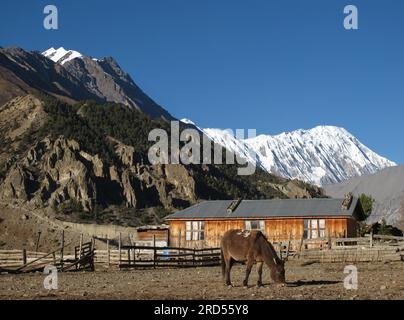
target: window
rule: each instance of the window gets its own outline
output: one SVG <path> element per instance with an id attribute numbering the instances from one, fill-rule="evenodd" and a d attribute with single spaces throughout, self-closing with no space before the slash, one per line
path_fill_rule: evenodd
<path id="1" fill-rule="evenodd" d="M 203 240 L 205 239 L 204 234 L 204 221 L 187 221 L 186 224 L 186 239 L 187 241 L 194 240 Z"/>
<path id="2" fill-rule="evenodd" d="M 265 232 L 265 221 L 263 220 L 246 220 L 245 223 L 245 230 L 260 230 L 261 232 Z"/>
<path id="3" fill-rule="evenodd" d="M 304 236 L 302 236 L 306 239 L 310 239 L 325 238 L 325 219 L 305 219 L 304 222 Z"/>

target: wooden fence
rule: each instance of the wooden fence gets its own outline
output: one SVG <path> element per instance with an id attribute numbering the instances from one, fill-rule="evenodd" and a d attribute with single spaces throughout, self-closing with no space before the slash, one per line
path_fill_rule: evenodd
<path id="1" fill-rule="evenodd" d="M 71 244 L 65 244 L 61 247 L 49 253 L 20 250 L 0 250 L 0 272 L 10 272 L 14 273 L 38 271 L 42 271 L 45 266 L 50 264 L 54 265 L 61 271 L 84 270 L 94 270 L 95 266 L 116 267 L 122 269 L 135 268 L 161 268 L 166 267 L 181 268 L 203 266 L 215 266 L 220 264 L 220 248 L 206 248 L 202 249 L 174 247 L 160 247 L 156 245 L 147 246 L 137 244 L 123 247 L 120 241 L 116 246 L 109 245 L 108 241 L 105 250 L 95 249 L 94 240 L 84 243 L 81 237 L 80 245 L 73 248 L 73 252 L 67 254 L 66 249 Z M 282 258 L 311 260 L 322 262 L 361 262 L 384 261 L 404 261 L 404 237 L 400 237 L 377 235 L 370 235 L 359 238 L 336 238 L 305 240 L 291 240 L 284 242 L 273 242 L 274 247 Z"/>
<path id="2" fill-rule="evenodd" d="M 108 266 L 117 266 L 121 269 L 134 268 L 158 268 L 171 267 L 178 268 L 210 266 L 220 265 L 220 248 L 197 249 L 170 247 L 136 246 L 126 246 L 121 248 L 121 250 L 95 250 L 95 264 L 105 264 Z"/>
<path id="3" fill-rule="evenodd" d="M 74 254 L 65 254 L 65 248 L 71 244 L 70 243 L 48 253 L 28 251 L 24 249 L 20 250 L 0 250 L 0 272 L 15 273 L 19 273 L 41 271 L 48 265 L 53 265 L 60 271 L 85 270 L 94 270 L 94 242 L 82 243 L 82 240 L 79 246 L 74 247 Z"/>
<path id="4" fill-rule="evenodd" d="M 344 238 L 322 239 L 294 241 L 284 242 L 275 244 L 281 255 L 285 256 L 286 247 L 288 248 L 289 258 L 297 258 L 310 260 L 314 260 L 322 262 L 361 262 L 384 261 L 399 261 L 404 260 L 404 237 L 400 237 L 380 235 L 374 235 L 370 234 L 365 237 L 353 238 Z"/>

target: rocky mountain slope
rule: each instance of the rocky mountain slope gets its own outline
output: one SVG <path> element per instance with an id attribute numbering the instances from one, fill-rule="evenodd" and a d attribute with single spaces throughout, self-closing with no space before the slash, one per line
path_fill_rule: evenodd
<path id="1" fill-rule="evenodd" d="M 149 165 L 147 159 L 147 152 L 152 143 L 147 140 L 149 131 L 155 128 L 165 128 L 169 133 L 170 127 L 165 121 L 153 119 L 135 109 L 115 104 L 107 104 L 101 105 L 95 102 L 82 102 L 74 104 L 68 104 L 47 95 L 39 94 L 15 98 L 0 108 L 0 139 L 0 201 L 34 208 L 51 207 L 57 212 L 68 213 L 74 211 L 86 212 L 99 217 L 112 208 L 131 208 L 135 210 L 160 207 L 169 210 L 185 207 L 203 199 L 263 198 L 312 197 L 323 196 L 322 190 L 299 181 L 293 181 L 276 177 L 259 170 L 252 176 L 236 176 L 236 166 L 192 165 Z"/>
<path id="2" fill-rule="evenodd" d="M 339 197 L 347 192 L 351 192 L 356 195 L 364 194 L 372 196 L 375 200 L 372 211 L 372 213 L 368 220 L 371 224 L 377 222 L 384 218 L 388 224 L 404 228 L 404 166 L 401 165 L 385 169 L 375 174 L 353 178 L 342 183 L 332 185 L 325 187 L 326 193 L 330 196 L 335 197 Z"/>
<path id="3" fill-rule="evenodd" d="M 210 128 L 200 129 L 214 141 L 219 144 L 251 162 L 255 162 L 258 166 L 270 173 L 276 174 L 289 179 L 299 179 L 315 185 L 323 186 L 343 181 L 353 177 L 375 173 L 387 167 L 395 166 L 395 163 L 377 154 L 364 145 L 345 129 L 332 126 L 319 126 L 309 130 L 298 130 L 291 132 L 286 132 L 275 136 L 263 135 L 247 139 L 236 139 L 233 134 L 221 129 L 214 129 Z M 189 120 L 182 119 L 186 123 L 193 123 Z"/>
<path id="4" fill-rule="evenodd" d="M 76 51 L 66 50 L 62 48 L 56 49 L 51 48 L 42 54 L 38 52 L 29 52 L 19 48 L 5 48 L 0 50 L 0 105 L 20 95 L 39 91 L 48 93 L 65 101 L 71 103 L 87 99 L 91 99 L 100 103 L 109 102 L 119 103 L 140 111 L 154 118 L 173 119 L 170 114 L 151 99 L 137 86 L 129 75 L 121 69 L 115 60 L 110 57 L 99 59 L 84 56 Z"/>

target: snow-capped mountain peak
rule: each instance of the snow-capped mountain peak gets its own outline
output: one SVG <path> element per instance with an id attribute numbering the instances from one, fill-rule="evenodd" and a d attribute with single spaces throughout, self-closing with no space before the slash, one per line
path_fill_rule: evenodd
<path id="1" fill-rule="evenodd" d="M 315 185 L 322 186 L 343 181 L 349 178 L 377 172 L 387 167 L 395 166 L 395 163 L 377 154 L 364 145 L 355 137 L 344 128 L 333 126 L 318 126 L 310 130 L 299 129 L 294 131 L 281 133 L 277 135 L 260 135 L 254 138 L 240 139 L 231 136 L 228 131 L 220 129 L 200 129 L 215 142 L 232 151 L 247 160 L 253 161 L 265 171 L 291 179 L 299 179 Z"/>
<path id="2" fill-rule="evenodd" d="M 53 48 L 53 47 L 43 52 L 41 54 L 50 59 L 56 63 L 65 64 L 65 63 L 74 59 L 83 57 L 83 55 L 79 52 L 72 50 L 67 50 L 62 47 L 58 49 Z"/>
<path id="3" fill-rule="evenodd" d="M 262 165 L 266 170 L 290 178 L 297 178 L 318 185 L 325 185 L 342 181 L 357 176 L 374 173 L 384 168 L 396 165 L 395 163 L 377 154 L 364 145 L 356 138 L 344 128 L 332 126 L 319 126 L 309 130 L 298 130 L 273 136 L 267 136 L 263 135 L 255 138 L 244 141 L 254 150 L 261 155 Z"/>
<path id="4" fill-rule="evenodd" d="M 185 118 L 184 118 L 179 121 L 186 124 L 194 125 L 195 127 L 196 125 L 192 120 Z"/>

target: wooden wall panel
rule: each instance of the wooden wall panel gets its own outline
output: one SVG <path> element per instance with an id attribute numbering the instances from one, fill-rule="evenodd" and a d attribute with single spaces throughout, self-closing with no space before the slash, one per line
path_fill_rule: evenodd
<path id="1" fill-rule="evenodd" d="M 169 235 L 169 245 L 171 246 L 203 248 L 204 247 L 219 247 L 221 237 L 227 230 L 234 229 L 244 229 L 244 222 L 246 219 L 239 220 L 234 219 L 230 220 L 205 220 L 205 241 L 186 241 L 185 234 L 185 221 L 181 220 L 169 221 L 170 228 Z M 287 241 L 290 237 L 292 241 L 302 239 L 304 228 L 304 219 L 300 218 L 280 218 L 278 219 L 260 219 L 265 221 L 265 233 L 269 240 L 273 242 L 280 241 Z M 325 218 L 325 228 L 326 238 L 329 234 L 333 237 L 343 237 L 346 233 L 348 237 L 355 237 L 357 232 L 357 222 L 349 218 Z M 318 217 L 313 217 L 313 219 L 318 219 Z M 194 220 L 201 221 L 199 218 Z"/>
<path id="2" fill-rule="evenodd" d="M 168 230 L 152 230 L 142 231 L 138 230 L 137 237 L 138 240 L 141 241 L 152 241 L 155 236 L 156 241 L 168 241 Z"/>

